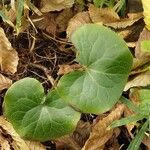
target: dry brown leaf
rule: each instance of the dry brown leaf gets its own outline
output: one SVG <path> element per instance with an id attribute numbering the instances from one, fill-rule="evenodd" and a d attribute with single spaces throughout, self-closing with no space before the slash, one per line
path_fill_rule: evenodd
<path id="1" fill-rule="evenodd" d="M 6 144 L 8 140 L 8 142 L 10 146 L 11 147 L 15 149 L 16 150 L 36 150 L 34 149 L 39 150 L 46 150 L 46 149 L 43 145 L 38 142 L 26 141 L 20 138 L 20 137 L 13 128 L 11 124 L 7 121 L 5 119 L 3 116 L 0 116 L 0 137 L 2 134 L 6 136 L 4 138 L 2 135 L 2 137 L 5 142 L 5 144 Z M 8 146 L 7 144 L 6 146 Z"/>
<path id="2" fill-rule="evenodd" d="M 10 147 L 9 142 L 5 139 L 1 133 L 1 129 L 0 132 L 0 149 L 3 150 L 11 150 Z"/>
<path id="3" fill-rule="evenodd" d="M 150 58 L 150 52 L 143 52 L 141 48 L 141 42 L 145 40 L 150 40 L 150 31 L 148 29 L 144 28 L 140 35 L 140 36 L 136 45 L 135 52 L 135 56 L 140 59 L 143 59 Z"/>
<path id="4" fill-rule="evenodd" d="M 74 65 L 59 65 L 59 70 L 57 74 L 59 75 L 63 75 L 73 71 L 76 70 L 77 70 L 81 69 L 81 65 L 77 64 L 72 64 Z"/>
<path id="5" fill-rule="evenodd" d="M 147 63 L 149 60 L 150 59 L 139 59 L 135 58 L 134 57 L 133 62 L 132 70 L 136 70 L 135 69 L 140 67 Z M 140 73 L 139 71 L 138 73 Z M 140 70 L 141 72 L 141 69 Z M 142 70 L 142 72 L 143 72 L 143 71 Z"/>
<path id="6" fill-rule="evenodd" d="M 111 138 L 114 132 L 114 129 L 112 129 L 108 130 L 107 127 L 115 120 L 121 119 L 120 118 L 123 113 L 125 106 L 124 104 L 119 104 L 115 110 L 114 110 L 106 117 L 101 120 L 100 120 L 93 126 L 92 131 L 89 138 L 86 142 L 83 148 L 81 149 L 84 150 L 103 150 L 104 147 L 106 142 Z"/>
<path id="7" fill-rule="evenodd" d="M 131 13 L 143 12 L 141 11 L 143 11 L 142 4 L 141 0 L 130 0 L 128 1 L 127 2 L 128 11 Z"/>
<path id="8" fill-rule="evenodd" d="M 8 40 L 5 34 L 3 29 L 1 27 L 0 30 L 0 64 L 1 70 L 7 73 L 15 73 L 17 70 L 18 60 L 19 60 L 17 52 L 12 48 L 11 44 Z"/>
<path id="9" fill-rule="evenodd" d="M 57 32 L 62 32 L 66 31 L 68 24 L 69 20 L 73 17 L 74 14 L 72 9 L 67 9 L 63 10 L 56 18 L 57 30 Z"/>
<path id="10" fill-rule="evenodd" d="M 115 29 L 118 29 L 125 28 L 132 25 L 143 17 L 143 14 L 141 13 L 132 13 L 128 14 L 128 18 L 120 19 L 117 13 L 112 10 L 113 9 L 107 8 L 98 8 L 93 5 L 90 5 L 89 7 L 89 11 L 90 17 L 93 23 L 96 23 L 101 22 L 105 25 L 111 27 Z"/>
<path id="11" fill-rule="evenodd" d="M 0 90 L 6 89 L 9 88 L 12 83 L 12 79 L 11 81 L 10 79 L 6 77 L 1 74 L 0 75 Z"/>
<path id="12" fill-rule="evenodd" d="M 56 19 L 57 13 L 45 13 L 47 14 L 43 14 L 43 16 L 37 16 L 33 18 L 32 19 L 33 22 L 36 27 L 40 29 L 45 31 L 51 35 L 55 36 L 56 34 L 57 27 L 55 17 Z"/>
<path id="13" fill-rule="evenodd" d="M 11 8 L 10 10 L 6 12 L 6 16 L 9 18 L 12 23 L 14 23 L 16 19 L 16 11 L 15 10 Z"/>
<path id="14" fill-rule="evenodd" d="M 73 3 L 74 5 L 74 0 L 54 0 L 56 1 L 52 0 L 41 0 L 41 11 L 44 12 L 56 11 L 60 11 L 60 10 L 72 7 Z"/>
<path id="15" fill-rule="evenodd" d="M 142 86 L 146 86 L 150 85 L 150 67 L 148 70 L 138 75 L 128 82 L 127 83 L 124 89 L 124 91 L 126 91 L 131 88 L 134 87 Z"/>
<path id="16" fill-rule="evenodd" d="M 128 14 L 129 17 L 127 18 L 121 19 L 114 22 L 109 22 L 111 23 L 107 22 L 109 23 L 105 23 L 105 25 L 111 27 L 115 29 L 120 29 L 125 28 L 132 25 L 136 22 L 140 20 L 142 17 L 143 19 L 143 17 L 142 13 L 138 13 L 136 14 Z"/>
<path id="17" fill-rule="evenodd" d="M 25 142 L 29 148 L 31 150 L 46 150 L 45 146 L 38 142 L 34 141 L 26 141 L 25 139 Z"/>
<path id="18" fill-rule="evenodd" d="M 117 13 L 111 9 L 109 8 L 98 8 L 93 5 L 90 5 L 89 8 L 89 14 L 91 19 L 93 23 L 97 23 L 102 22 L 103 24 L 108 23 L 110 23 L 118 21 L 120 19 Z"/>
<path id="19" fill-rule="evenodd" d="M 59 138 L 55 141 L 56 145 L 56 149 L 59 150 L 66 149 L 66 148 L 70 150 L 81 150 L 81 149 L 85 143 L 85 142 L 88 138 L 91 130 L 91 126 L 89 122 L 87 122 L 79 121 L 79 122 L 76 129 L 72 134 L 64 136 L 60 138 Z"/>
<path id="20" fill-rule="evenodd" d="M 91 23 L 91 18 L 90 20 L 89 13 L 87 12 L 81 12 L 77 14 L 69 21 L 67 29 L 67 37 L 70 39 L 73 32 L 79 27 L 85 24 L 90 23 Z"/>
<path id="21" fill-rule="evenodd" d="M 150 137 L 146 136 L 145 136 L 142 142 L 147 148 L 147 150 L 150 150 Z"/>

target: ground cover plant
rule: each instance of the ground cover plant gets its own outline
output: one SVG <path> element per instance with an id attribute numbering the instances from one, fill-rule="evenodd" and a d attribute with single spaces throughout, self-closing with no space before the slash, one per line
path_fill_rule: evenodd
<path id="1" fill-rule="evenodd" d="M 8 90 L 4 99 L 4 113 L 8 119 L 14 126 L 14 127 L 23 137 L 30 138 L 34 140 L 46 141 L 46 140 L 55 138 L 68 133 L 74 129 L 76 124 L 79 119 L 80 113 L 78 112 L 88 113 L 99 114 L 108 111 L 118 101 L 121 94 L 131 68 L 132 64 L 132 56 L 127 47 L 124 41 L 118 37 L 115 33 L 108 29 L 102 26 L 89 24 L 90 25 L 85 25 L 77 30 L 73 35 L 72 40 L 76 46 L 78 50 L 76 50 L 78 54 L 76 60 L 82 65 L 83 71 L 75 71 L 71 73 L 64 75 L 59 81 L 58 85 L 54 91 L 50 91 L 46 97 L 44 95 L 44 91 L 40 84 L 34 79 L 26 78 L 19 81 L 15 83 Z M 64 101 L 69 105 L 65 105 Z M 110 47 L 107 46 L 109 42 Z M 75 111 L 78 110 L 79 112 Z"/>
<path id="2" fill-rule="evenodd" d="M 25 1 L 11 0 L 9 1 L 0 1 L 0 72 L 0 149 L 14 150 L 35 149 L 46 150 L 44 149 L 61 150 L 94 150 L 98 149 L 103 150 L 113 149 L 117 150 L 122 149 L 134 150 L 143 149 L 141 150 L 150 149 L 149 142 L 149 109 L 150 91 L 149 87 L 150 83 L 150 55 L 149 6 L 149 1 L 145 0 L 133 2 L 124 0 L 68 0 L 46 1 L 48 0 L 33 1 L 27 0 Z"/>

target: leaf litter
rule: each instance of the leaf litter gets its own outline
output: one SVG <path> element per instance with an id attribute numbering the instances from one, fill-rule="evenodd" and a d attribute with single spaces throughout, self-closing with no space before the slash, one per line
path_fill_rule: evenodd
<path id="1" fill-rule="evenodd" d="M 0 35 L 0 61 L 1 65 L 0 82 L 0 88 L 1 92 L 0 99 L 0 104 L 2 104 L 4 94 L 11 83 L 27 76 L 32 76 L 40 80 L 44 86 L 46 91 L 53 86 L 48 77 L 57 81 L 57 78 L 63 74 L 65 74 L 75 70 L 80 70 L 80 66 L 74 61 L 75 55 L 73 51 L 74 48 L 69 41 L 72 34 L 76 29 L 84 24 L 90 23 L 103 24 L 111 28 L 121 36 L 124 38 L 133 54 L 135 54 L 135 60 L 128 82 L 125 87 L 125 94 L 136 95 L 131 92 L 134 87 L 143 87 L 150 85 L 149 58 L 149 52 L 142 52 L 141 41 L 149 41 L 149 20 L 146 20 L 149 16 L 147 7 L 149 2 L 145 0 L 142 0 L 144 5 L 144 15 L 141 4 L 142 3 L 137 0 L 131 2 L 127 1 L 127 13 L 122 17 L 111 8 L 106 7 L 102 8 L 98 8 L 93 5 L 91 1 L 85 1 L 79 0 L 75 1 L 61 0 L 53 1 L 41 0 L 41 3 L 35 3 L 36 8 L 38 9 L 38 13 L 32 13 L 26 16 L 23 25 L 25 29 L 18 31 L 23 33 L 20 33 L 17 38 L 9 25 L 15 24 L 15 18 L 16 12 L 11 9 L 11 10 L 6 13 L 10 19 L 6 21 L 8 24 L 1 22 Z M 133 131 L 136 125 L 137 124 L 127 125 L 125 127 L 126 132 L 125 137 L 121 135 L 123 131 L 122 127 L 111 130 L 107 130 L 107 128 L 111 123 L 111 122 L 124 116 L 129 116 L 134 113 L 123 105 L 118 104 L 113 110 L 104 114 L 96 116 L 87 115 L 83 114 L 79 125 L 74 133 L 50 142 L 47 147 L 55 149 L 73 149 L 77 150 L 80 149 L 91 150 L 100 149 L 104 150 L 111 149 L 117 150 L 118 149 L 122 149 L 128 145 L 123 141 L 118 139 L 123 138 L 129 141 L 133 136 Z M 26 146 L 29 149 L 45 149 L 44 145 L 48 145 L 44 143 L 42 144 L 36 142 L 23 140 L 18 136 L 12 128 L 11 124 L 8 122 L 1 116 L 0 121 L 0 135 L 1 147 L 9 150 L 11 148 L 24 150 Z M 143 143 L 149 148 L 149 138 L 144 138 Z M 144 28 L 143 17 L 145 21 L 147 29 Z M 26 25 L 26 24 L 31 17 L 30 24 Z M 28 50 L 32 48 L 32 52 Z M 131 97 L 130 99 L 136 103 Z M 24 148 L 20 148 L 23 144 Z M 1 109 L 1 114 L 3 113 Z"/>

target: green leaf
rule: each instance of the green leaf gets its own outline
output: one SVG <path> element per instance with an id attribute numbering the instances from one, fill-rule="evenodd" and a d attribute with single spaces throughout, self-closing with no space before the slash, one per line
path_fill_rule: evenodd
<path id="1" fill-rule="evenodd" d="M 132 56 L 128 49 L 125 42 L 114 32 L 107 28 L 103 26 L 94 24 L 88 24 L 83 26 L 76 30 L 72 36 L 72 41 L 76 48 L 77 57 L 76 61 L 80 63 L 83 67 L 84 71 L 75 71 L 71 73 L 64 75 L 60 80 L 58 84 L 57 90 L 62 99 L 68 103 L 73 107 L 85 113 L 92 113 L 97 114 L 102 113 L 107 111 L 118 101 L 128 77 L 132 64 Z"/>
<path id="2" fill-rule="evenodd" d="M 150 87 L 146 87 L 138 90 L 138 94 L 140 102 L 139 109 L 141 112 L 141 114 L 148 115 L 149 117 L 150 113 Z"/>
<path id="3" fill-rule="evenodd" d="M 150 52 L 150 41 L 149 40 L 145 40 L 141 42 L 141 50 L 144 52 L 148 52 L 146 53 Z"/>
<path id="4" fill-rule="evenodd" d="M 122 96 L 121 95 L 120 101 L 123 103 L 130 109 L 138 114 L 142 113 L 141 112 L 137 106 L 133 104 L 133 102 L 126 98 Z"/>
<path id="5" fill-rule="evenodd" d="M 129 150 L 138 150 L 143 138 L 144 138 L 145 132 L 147 130 L 149 121 L 147 120 L 142 126 L 142 128 L 140 130 L 131 142 L 128 148 L 126 149 Z"/>
<path id="6" fill-rule="evenodd" d="M 24 7 L 24 5 L 25 1 L 23 0 L 17 0 L 17 11 L 16 22 L 16 26 L 17 36 L 19 34 L 21 25 L 22 24 L 21 20 L 23 15 Z"/>
<path id="7" fill-rule="evenodd" d="M 36 80 L 32 78 L 25 78 L 23 79 L 18 81 L 11 86 L 6 93 L 6 94 L 4 98 L 4 113 L 5 115 L 12 124 L 15 129 L 22 137 L 35 140 L 44 141 L 56 138 L 69 133 L 73 131 L 75 128 L 77 123 L 80 118 L 80 113 L 77 112 L 70 107 L 68 106 L 61 100 L 56 91 L 50 91 L 47 96 L 45 96 L 43 87 L 42 86 L 39 81 Z"/>
<path id="8" fill-rule="evenodd" d="M 134 122 L 136 122 L 140 120 L 141 120 L 146 117 L 146 116 L 138 114 L 130 116 L 129 117 L 123 118 L 119 120 L 116 120 L 113 122 L 112 123 L 109 127 L 110 128 L 114 128 L 128 124 L 130 124 Z"/>

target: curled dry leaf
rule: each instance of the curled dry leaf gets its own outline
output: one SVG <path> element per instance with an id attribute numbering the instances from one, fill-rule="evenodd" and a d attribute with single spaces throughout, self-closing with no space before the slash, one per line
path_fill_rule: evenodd
<path id="1" fill-rule="evenodd" d="M 135 14 L 128 14 L 128 18 L 120 19 L 114 22 L 110 22 L 109 24 L 109 22 L 104 25 L 111 27 L 115 29 L 120 29 L 125 28 L 129 26 L 131 26 L 136 22 L 140 20 L 142 17 L 143 19 L 143 17 L 142 13 L 139 13 Z"/>
<path id="2" fill-rule="evenodd" d="M 74 16 L 74 14 L 73 10 L 69 8 L 70 9 L 66 9 L 59 13 L 59 14 L 56 18 L 56 22 L 57 26 L 58 30 L 57 28 L 58 32 L 62 32 L 66 31 L 68 24 L 69 20 Z"/>
<path id="3" fill-rule="evenodd" d="M 148 0 L 142 0 L 143 10 L 144 8 L 144 14 L 143 12 L 144 16 L 144 19 L 147 29 L 150 30 L 150 12 L 149 14 L 150 10 L 150 1 Z"/>
<path id="4" fill-rule="evenodd" d="M 0 90 L 6 89 L 9 88 L 12 83 L 12 79 L 11 81 L 10 79 L 6 77 L 1 74 L 0 75 Z"/>
<path id="5" fill-rule="evenodd" d="M 1 150 L 11 150 L 10 147 L 9 142 L 6 140 L 5 139 L 1 133 L 2 132 L 0 128 L 0 146 Z"/>
<path id="6" fill-rule="evenodd" d="M 148 69 L 148 70 L 136 76 L 131 80 L 128 82 L 127 83 L 124 89 L 124 91 L 126 91 L 131 88 L 134 87 L 142 86 L 146 86 L 150 85 L 150 69 Z"/>
<path id="7" fill-rule="evenodd" d="M 74 16 L 69 22 L 68 25 L 66 33 L 67 31 L 67 37 L 70 39 L 71 36 L 74 31 L 79 27 L 85 24 L 90 23 L 91 23 L 91 18 L 90 20 L 89 13 L 87 12 L 80 12 Z"/>
<path id="8" fill-rule="evenodd" d="M 59 150 L 66 149 L 66 148 L 70 150 L 82 150 L 80 149 L 84 146 L 85 142 L 88 138 L 91 130 L 91 126 L 89 122 L 87 122 L 79 121 L 76 129 L 72 134 L 64 136 L 59 138 L 55 141 L 56 147 L 57 150 Z"/>
<path id="9" fill-rule="evenodd" d="M 77 64 L 72 64 L 74 65 L 59 65 L 59 70 L 57 74 L 59 75 L 63 75 L 73 71 L 76 70 L 82 70 L 81 65 Z"/>
<path id="10" fill-rule="evenodd" d="M 142 142 L 147 148 L 147 150 L 150 150 L 150 137 L 146 136 L 145 136 Z"/>
<path id="11" fill-rule="evenodd" d="M 102 22 L 103 24 L 115 22 L 119 20 L 120 19 L 117 13 L 111 9 L 109 8 L 98 8 L 93 5 L 90 5 L 89 8 L 89 14 L 91 19 L 93 23 L 97 23 Z"/>
<path id="12" fill-rule="evenodd" d="M 148 29 L 144 28 L 140 35 L 140 36 L 136 45 L 135 52 L 135 56 L 140 59 L 150 59 L 150 48 L 149 51 L 145 51 L 142 47 L 142 42 L 145 41 L 149 41 L 150 43 L 150 31 Z"/>
<path id="13" fill-rule="evenodd" d="M 18 60 L 19 60 L 17 52 L 12 48 L 11 44 L 8 40 L 5 34 L 3 29 L 1 27 L 0 30 L 0 64 L 1 70 L 7 73 L 15 73 L 17 70 Z"/>
<path id="14" fill-rule="evenodd" d="M 74 5 L 74 0 L 54 0 L 56 1 L 52 0 L 41 0 L 41 11 L 43 12 L 58 11 L 59 11 L 63 9 L 72 7 L 73 3 Z"/>
<path id="15" fill-rule="evenodd" d="M 55 13 L 46 13 L 41 16 L 32 16 L 32 20 L 35 26 L 40 29 L 45 31 L 51 35 L 55 36 L 56 34 L 57 27 L 55 17 L 56 19 L 57 14 Z"/>
<path id="16" fill-rule="evenodd" d="M 5 119 L 3 116 L 0 116 L 0 141 L 4 141 L 0 143 L 0 147 L 5 146 L 5 148 L 4 150 L 8 150 L 10 149 L 6 149 L 7 146 L 7 148 L 11 147 L 16 150 L 36 150 L 34 149 L 39 150 L 46 150 L 46 149 L 43 145 L 38 142 L 26 141 L 20 138 L 20 136 L 16 133 L 11 124 L 7 121 Z M 4 135 L 6 136 L 3 136 Z"/>
<path id="17" fill-rule="evenodd" d="M 115 120 L 121 119 L 120 118 L 123 113 L 125 106 L 124 104 L 119 104 L 109 115 L 101 120 L 100 120 L 93 126 L 92 131 L 89 138 L 86 142 L 83 148 L 81 149 L 84 150 L 103 150 L 105 144 L 112 136 L 114 132 L 114 129 L 112 129 L 108 130 L 107 127 Z"/>
<path id="18" fill-rule="evenodd" d="M 93 23 L 96 23 L 101 22 L 105 25 L 111 27 L 115 29 L 118 29 L 125 28 L 132 25 L 143 17 L 142 13 L 132 13 L 128 14 L 128 18 L 120 19 L 118 15 L 113 9 L 107 8 L 98 8 L 93 5 L 90 5 L 89 7 L 89 11 L 90 17 Z"/>

